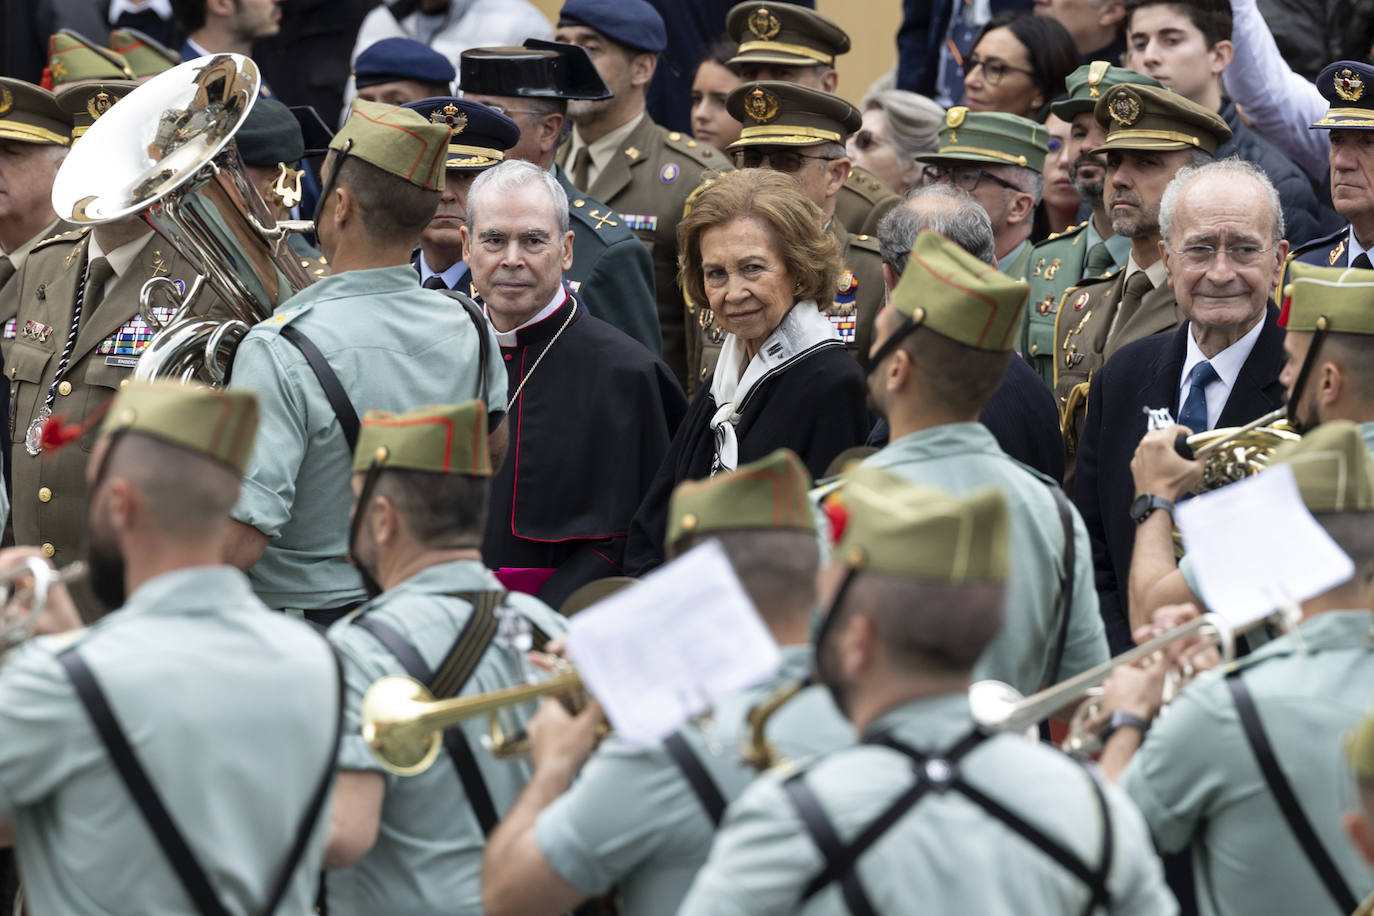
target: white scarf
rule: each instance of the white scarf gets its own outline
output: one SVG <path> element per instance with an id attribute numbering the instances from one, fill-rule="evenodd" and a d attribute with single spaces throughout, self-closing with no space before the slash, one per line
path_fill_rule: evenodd
<path id="1" fill-rule="evenodd" d="M 735 430 L 742 409 L 754 388 L 767 377 L 824 345 L 841 345 L 833 324 L 818 308 L 815 300 L 803 300 L 792 307 L 775 330 L 771 332 L 753 358 L 745 365 L 745 342 L 733 335 L 726 335 L 712 379 L 711 394 L 718 407 L 710 422 L 715 439 L 715 452 L 711 472 L 712 476 L 721 471 L 734 471 L 738 463 L 738 443 Z"/>

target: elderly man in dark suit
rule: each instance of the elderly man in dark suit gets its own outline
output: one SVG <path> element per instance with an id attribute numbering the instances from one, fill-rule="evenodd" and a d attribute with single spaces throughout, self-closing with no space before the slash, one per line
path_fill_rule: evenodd
<path id="1" fill-rule="evenodd" d="M 1188 322 L 1177 331 L 1148 337 L 1120 349 L 1093 377 L 1077 460 L 1077 503 L 1091 535 L 1100 605 L 1114 654 L 1131 646 L 1127 596 L 1127 584 L 1136 526 L 1158 509 L 1172 513 L 1173 504 L 1153 494 L 1135 494 L 1129 462 L 1148 425 L 1148 411 L 1164 408 L 1191 432 L 1242 424 L 1282 406 L 1283 331 L 1277 326 L 1278 312 L 1271 298 L 1288 250 L 1278 195 L 1263 173 L 1248 162 L 1231 159 L 1183 170 L 1173 179 L 1161 203 L 1161 250 L 1170 283 Z"/>

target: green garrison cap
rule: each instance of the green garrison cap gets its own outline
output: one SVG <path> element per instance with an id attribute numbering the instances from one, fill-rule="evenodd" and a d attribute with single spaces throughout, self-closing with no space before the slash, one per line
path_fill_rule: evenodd
<path id="1" fill-rule="evenodd" d="M 1281 448 L 1274 453 L 1272 465 L 1288 464 L 1292 469 L 1305 504 L 1312 513 L 1335 512 L 1374 512 L 1374 460 L 1363 440 L 1358 425 L 1348 421 L 1329 421 L 1306 433 L 1301 440 Z"/>
<path id="2" fill-rule="evenodd" d="M 677 486 L 671 497 L 666 543 L 672 545 L 686 536 L 719 531 L 773 529 L 816 531 L 816 526 L 808 496 L 811 480 L 806 468 L 792 451 L 780 448 L 764 458 L 710 478 L 685 481 Z"/>
<path id="3" fill-rule="evenodd" d="M 136 78 L 150 77 L 170 69 L 182 62 L 179 54 L 142 32 L 131 28 L 118 28 L 111 32 L 109 46 L 111 50 L 123 57 Z"/>
<path id="4" fill-rule="evenodd" d="M 1374 335 L 1374 309 L 1369 305 L 1374 299 L 1374 270 L 1322 267 L 1295 260 L 1290 263 L 1283 293 L 1285 318 L 1279 323 L 1289 330 Z"/>
<path id="5" fill-rule="evenodd" d="M 1029 291 L 1028 283 L 1014 280 L 970 254 L 933 230 L 923 229 L 918 233 L 905 271 L 890 295 L 891 305 L 914 322 L 970 347 L 991 351 L 1012 349 L 1016 341 Z"/>
<path id="6" fill-rule="evenodd" d="M 71 139 L 73 143 L 81 138 L 91 125 L 119 100 L 137 88 L 137 83 L 127 80 L 85 81 L 60 87 L 55 94 L 57 103 L 70 121 Z"/>
<path id="7" fill-rule="evenodd" d="M 68 146 L 71 139 L 71 122 L 50 92 L 31 83 L 12 78 L 0 77 L 0 138 L 29 143 Z"/>
<path id="8" fill-rule="evenodd" d="M 1103 93 L 1118 84 L 1128 83 L 1162 88 L 1162 84 L 1152 77 L 1134 70 L 1113 66 L 1107 61 L 1098 61 L 1078 67 L 1066 79 L 1067 97 L 1051 105 L 1051 113 L 1067 122 L 1080 114 L 1092 112 Z"/>
<path id="9" fill-rule="evenodd" d="M 805 146 L 825 142 L 842 142 L 862 126 L 862 115 L 851 103 L 833 94 L 797 84 L 777 81 L 756 81 L 738 86 L 727 96 L 726 105 L 729 114 L 743 125 L 739 139 L 727 147 L 730 151 L 756 145 L 785 146 Z"/>
<path id="10" fill-rule="evenodd" d="M 939 148 L 937 152 L 916 157 L 919 161 L 944 164 L 976 162 L 1019 166 L 1041 171 L 1049 149 L 1048 131 L 1044 125 L 1016 115 L 993 112 L 972 112 L 964 106 L 955 106 L 948 110 L 939 133 Z"/>
<path id="11" fill-rule="evenodd" d="M 927 580 L 955 582 L 1004 582 L 1008 574 L 1008 508 L 1005 496 L 993 487 L 981 489 L 962 497 L 954 497 L 938 489 L 914 485 L 884 470 L 862 467 L 850 475 L 840 495 L 845 518 L 843 532 L 833 554 L 838 561 L 856 570 L 868 570 Z"/>
<path id="12" fill-rule="evenodd" d="M 329 144 L 330 149 L 340 151 L 352 140 L 349 154 L 423 189 L 442 191 L 444 186 L 445 166 L 451 132 L 447 124 L 433 123 L 412 110 L 354 98 L 346 122 Z"/>
<path id="13" fill-rule="evenodd" d="M 738 54 L 728 62 L 734 65 L 749 63 L 767 63 L 788 66 L 834 66 L 836 56 L 850 51 L 850 39 L 846 32 L 832 20 L 814 11 L 788 2 L 764 3 L 755 1 L 736 4 L 727 14 L 726 26 L 731 38 L 739 44 Z"/>
<path id="14" fill-rule="evenodd" d="M 94 79 L 106 80 L 135 79 L 134 72 L 122 56 L 69 29 L 64 29 L 50 36 L 49 45 L 48 68 L 52 86 L 56 87 L 76 81 Z"/>
<path id="15" fill-rule="evenodd" d="M 131 382 L 114 400 L 101 426 L 102 436 L 124 431 L 141 433 L 198 453 L 226 465 L 241 476 L 247 467 L 256 435 L 259 415 L 257 395 L 250 390 L 218 390 L 190 387 L 174 382 Z"/>
<path id="16" fill-rule="evenodd" d="M 1354 732 L 1348 736 L 1346 749 L 1350 766 L 1359 782 L 1369 785 L 1374 784 L 1374 710 L 1364 716 Z"/>
<path id="17" fill-rule="evenodd" d="M 1220 145 L 1231 138 L 1232 133 L 1226 122 L 1215 113 L 1166 88 L 1152 86 L 1119 84 L 1106 92 L 1098 101 L 1094 110 L 1096 120 L 1108 130 L 1107 140 L 1095 150 L 1165 151 L 1197 148 L 1213 156 Z"/>
<path id="18" fill-rule="evenodd" d="M 389 469 L 489 477 L 492 473 L 487 434 L 488 419 L 485 405 L 478 399 L 459 404 L 422 407 L 398 415 L 370 409 L 362 420 L 353 465 L 353 473 L 366 473 L 374 461 Z"/>

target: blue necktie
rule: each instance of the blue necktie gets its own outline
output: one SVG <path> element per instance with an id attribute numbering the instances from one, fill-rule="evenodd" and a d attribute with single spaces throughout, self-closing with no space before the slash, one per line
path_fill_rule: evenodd
<path id="1" fill-rule="evenodd" d="M 1191 384 L 1178 417 L 1178 423 L 1196 433 L 1209 429 L 1207 403 L 1205 389 L 1208 384 L 1220 378 L 1210 363 L 1204 360 L 1193 367 Z"/>

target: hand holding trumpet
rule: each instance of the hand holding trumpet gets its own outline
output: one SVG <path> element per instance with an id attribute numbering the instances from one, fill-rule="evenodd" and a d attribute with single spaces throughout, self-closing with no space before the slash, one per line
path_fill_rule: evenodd
<path id="1" fill-rule="evenodd" d="M 4 634 L 0 646 L 20 642 L 31 636 L 56 634 L 82 628 L 83 622 L 65 585 L 66 581 L 85 570 L 78 564 L 58 572 L 36 547 L 21 546 L 0 550 L 0 586 L 7 590 L 7 599 L 0 611 L 0 634 Z M 52 573 L 46 583 L 37 583 L 35 574 L 41 568 Z"/>

